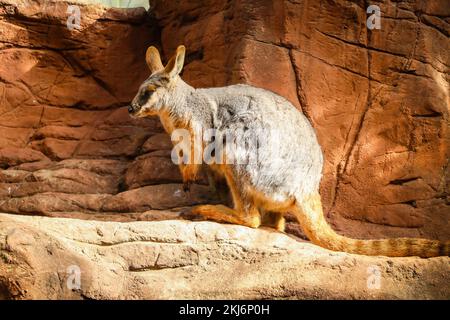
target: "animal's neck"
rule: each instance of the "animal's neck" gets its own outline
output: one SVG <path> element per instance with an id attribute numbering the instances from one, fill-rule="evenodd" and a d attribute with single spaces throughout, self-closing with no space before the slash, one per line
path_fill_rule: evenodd
<path id="1" fill-rule="evenodd" d="M 165 107 L 159 112 L 160 119 L 166 131 L 170 134 L 176 129 L 187 129 L 192 131 L 196 125 L 204 125 L 202 121 L 197 118 L 203 117 L 208 113 L 207 110 L 202 110 L 206 105 L 203 96 L 198 94 L 197 90 L 186 83 L 180 78 L 179 78 L 174 86 L 170 95 L 164 103 Z"/>
<path id="2" fill-rule="evenodd" d="M 191 97 L 194 93 L 195 89 L 186 83 L 180 78 L 178 78 L 175 83 L 170 94 L 164 102 L 164 106 L 159 113 L 159 117 L 164 128 L 170 135 L 173 131 L 173 130 L 182 128 L 187 129 L 190 125 L 192 117 L 192 106 L 190 106 Z"/>

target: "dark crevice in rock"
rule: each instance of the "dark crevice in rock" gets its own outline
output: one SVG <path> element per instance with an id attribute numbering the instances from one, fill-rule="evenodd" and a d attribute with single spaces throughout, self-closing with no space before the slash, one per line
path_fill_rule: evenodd
<path id="1" fill-rule="evenodd" d="M 411 177 L 413 178 L 396 179 L 389 182 L 389 184 L 394 185 L 403 185 L 421 179 L 421 177 Z"/>
<path id="2" fill-rule="evenodd" d="M 200 48 L 199 50 L 191 52 L 188 52 L 186 55 L 185 61 L 185 65 L 187 65 L 194 61 L 199 60 L 203 60 L 204 56 L 204 48 Z"/>
<path id="3" fill-rule="evenodd" d="M 414 118 L 442 118 L 443 116 L 443 114 L 439 112 L 435 111 L 425 114 L 416 114 L 410 115 Z"/>
<path id="4" fill-rule="evenodd" d="M 400 204 L 405 204 L 410 206 L 414 208 L 417 208 L 417 204 L 416 200 L 409 200 L 411 201 L 407 201 L 399 203 Z"/>

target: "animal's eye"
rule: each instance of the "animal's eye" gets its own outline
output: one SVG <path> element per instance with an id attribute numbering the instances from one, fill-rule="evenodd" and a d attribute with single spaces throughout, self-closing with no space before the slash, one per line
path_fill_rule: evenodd
<path id="1" fill-rule="evenodd" d="M 148 100 L 153 92 L 154 91 L 145 90 L 140 96 L 139 101 L 140 99 L 139 104 L 141 105 L 145 104 Z"/>

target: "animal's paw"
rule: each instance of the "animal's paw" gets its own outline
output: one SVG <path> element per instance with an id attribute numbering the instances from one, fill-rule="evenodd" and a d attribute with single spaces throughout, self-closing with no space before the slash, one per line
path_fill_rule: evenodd
<path id="1" fill-rule="evenodd" d="M 181 211 L 180 216 L 182 219 L 191 220 L 204 220 L 204 218 L 202 216 L 202 215 L 195 213 L 192 211 L 192 208 L 188 208 Z"/>

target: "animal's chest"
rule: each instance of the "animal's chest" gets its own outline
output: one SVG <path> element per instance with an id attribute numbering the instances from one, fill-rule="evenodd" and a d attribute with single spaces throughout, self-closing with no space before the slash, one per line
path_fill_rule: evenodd
<path id="1" fill-rule="evenodd" d="M 163 126 L 163 127 L 168 134 L 172 134 L 175 128 L 174 121 L 165 113 L 161 113 L 159 116 L 161 122 Z"/>
<path id="2" fill-rule="evenodd" d="M 187 127 L 189 127 L 187 123 L 183 121 L 178 120 L 170 116 L 168 112 L 161 112 L 159 116 L 161 122 L 166 132 L 171 135 L 174 130 L 179 129 L 190 129 Z"/>

